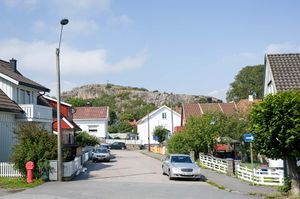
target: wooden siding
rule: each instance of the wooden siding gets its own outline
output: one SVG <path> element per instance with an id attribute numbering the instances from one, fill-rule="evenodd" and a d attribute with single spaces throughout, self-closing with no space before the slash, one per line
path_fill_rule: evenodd
<path id="1" fill-rule="evenodd" d="M 14 131 L 16 126 L 15 119 L 15 115 L 13 114 L 8 113 L 0 112 L 0 162 L 1 162 L 9 161 L 9 158 L 11 154 L 11 149 L 15 142 L 15 138 Z"/>

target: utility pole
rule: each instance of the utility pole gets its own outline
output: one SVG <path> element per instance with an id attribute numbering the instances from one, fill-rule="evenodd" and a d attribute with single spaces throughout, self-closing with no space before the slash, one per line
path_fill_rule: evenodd
<path id="1" fill-rule="evenodd" d="M 59 42 L 58 48 L 56 48 L 56 59 L 57 79 L 57 180 L 62 182 L 63 178 L 62 151 L 62 141 L 61 122 L 61 117 L 60 119 L 61 113 L 61 104 L 60 85 L 60 48 L 62 36 L 63 26 L 69 23 L 68 19 L 63 19 L 60 21 L 61 27 Z"/>
<path id="2" fill-rule="evenodd" d="M 149 116 L 149 112 L 147 116 L 148 124 L 148 150 L 150 153 L 150 125 Z"/>

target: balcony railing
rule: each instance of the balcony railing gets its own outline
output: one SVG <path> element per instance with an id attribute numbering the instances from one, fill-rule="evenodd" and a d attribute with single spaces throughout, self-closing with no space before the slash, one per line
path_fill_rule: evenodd
<path id="1" fill-rule="evenodd" d="M 23 110 L 25 113 L 17 116 L 17 119 L 21 120 L 39 122 L 52 122 L 53 119 L 52 114 L 52 108 L 44 106 L 32 104 L 19 104 L 19 105 Z"/>

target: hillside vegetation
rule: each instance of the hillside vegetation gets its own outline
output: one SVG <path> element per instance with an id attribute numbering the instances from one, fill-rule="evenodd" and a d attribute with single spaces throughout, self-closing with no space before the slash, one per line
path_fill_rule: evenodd
<path id="1" fill-rule="evenodd" d="M 179 106 L 183 103 L 205 102 L 210 101 L 218 101 L 217 99 L 210 97 L 198 95 L 191 95 L 167 93 L 166 92 L 162 93 L 157 91 L 149 91 L 144 88 L 128 87 L 110 84 L 95 84 L 91 85 L 87 85 L 79 87 L 67 92 L 63 92 L 62 97 L 63 100 L 71 104 L 75 107 L 82 106 L 109 106 L 110 112 L 110 126 L 109 130 L 111 133 L 122 132 L 133 132 L 136 130 L 129 125 L 129 121 L 138 120 L 157 108 L 163 105 L 172 106 L 172 107 Z"/>

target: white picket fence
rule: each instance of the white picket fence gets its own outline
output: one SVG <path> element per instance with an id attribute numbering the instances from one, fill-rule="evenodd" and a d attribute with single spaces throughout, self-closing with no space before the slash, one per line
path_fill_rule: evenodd
<path id="1" fill-rule="evenodd" d="M 204 166 L 213 170 L 218 171 L 222 173 L 227 173 L 227 161 L 225 159 L 217 158 L 210 156 L 205 155 L 200 153 L 199 156 L 199 160 Z"/>
<path id="2" fill-rule="evenodd" d="M 239 178 L 249 182 L 254 182 L 254 184 L 264 185 L 268 185 L 279 186 L 283 185 L 284 179 L 283 170 L 281 169 L 274 169 L 270 168 L 262 169 L 254 169 L 254 175 L 253 177 L 251 168 L 243 167 L 239 165 L 236 165 L 235 169 L 236 173 L 236 176 Z"/>
<path id="3" fill-rule="evenodd" d="M 13 163 L 7 162 L 0 162 L 0 177 L 20 177 L 22 176 L 20 172 L 13 167 Z"/>
<path id="4" fill-rule="evenodd" d="M 127 145 L 141 145 L 142 143 L 142 141 L 140 140 L 129 140 L 115 139 L 107 139 L 104 141 L 108 144 L 111 144 L 115 142 L 123 142 Z"/>

